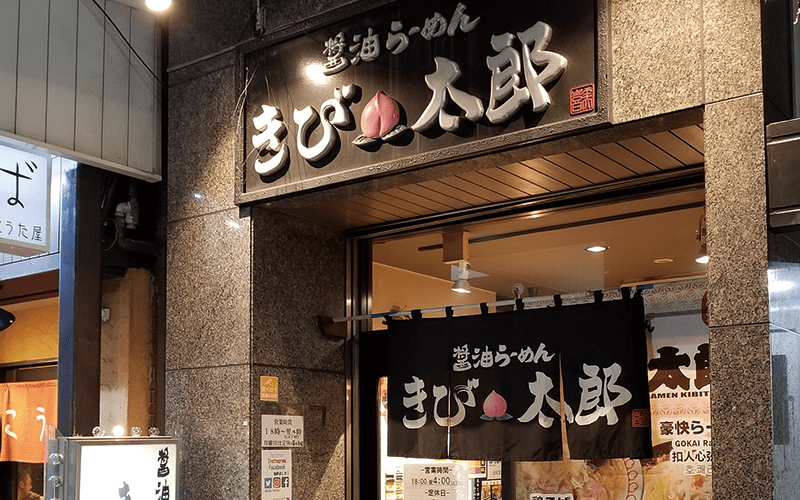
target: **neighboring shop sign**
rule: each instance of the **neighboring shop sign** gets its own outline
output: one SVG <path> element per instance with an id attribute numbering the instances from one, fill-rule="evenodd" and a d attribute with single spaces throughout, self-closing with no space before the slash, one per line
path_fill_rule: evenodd
<path id="1" fill-rule="evenodd" d="M 388 428 L 388 455 L 404 457 L 534 461 L 550 461 L 562 459 L 562 417 L 566 422 L 566 437 L 572 459 L 645 458 L 652 456 L 643 299 L 638 294 L 635 298 L 579 305 L 460 317 L 389 321 L 389 351 L 396 354 L 389 359 Z"/>
<path id="2" fill-rule="evenodd" d="M 72 477 L 72 464 L 67 462 L 68 472 L 67 483 L 70 490 L 75 484 L 76 497 L 70 492 L 67 498 L 79 500 L 110 498 L 126 500 L 135 500 L 141 498 L 156 498 L 160 500 L 173 500 L 181 498 L 178 480 L 178 445 L 176 439 L 165 438 L 68 438 L 70 453 L 69 457 L 76 457 L 75 471 L 76 477 Z"/>
<path id="3" fill-rule="evenodd" d="M 0 144 L 0 252 L 22 256 L 30 256 L 49 251 L 50 185 L 50 157 L 19 150 Z"/>
<path id="4" fill-rule="evenodd" d="M 47 424 L 56 425 L 57 409 L 57 381 L 22 382 L 0 384 L 0 421 L 2 425 L 2 433 L 0 441 L 0 461 L 9 461 L 35 463 L 42 463 L 44 459 L 44 439 Z"/>
<path id="5" fill-rule="evenodd" d="M 520 0 L 477 1 L 410 0 L 393 2 L 327 26 L 304 30 L 302 35 L 270 45 L 261 42 L 242 51 L 242 83 L 246 88 L 244 104 L 243 161 L 238 170 L 237 202 L 245 203 L 447 161 L 452 161 L 607 122 L 607 76 L 605 0 L 570 0 L 533 3 Z"/>

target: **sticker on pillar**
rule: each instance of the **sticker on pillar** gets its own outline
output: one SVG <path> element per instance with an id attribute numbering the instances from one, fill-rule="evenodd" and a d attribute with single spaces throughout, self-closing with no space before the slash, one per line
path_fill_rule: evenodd
<path id="1" fill-rule="evenodd" d="M 278 402 L 278 377 L 268 376 L 260 376 L 260 400 L 265 401 Z"/>
<path id="2" fill-rule="evenodd" d="M 291 500 L 292 496 L 292 469 L 291 450 L 262 450 L 262 500 Z"/>
<path id="3" fill-rule="evenodd" d="M 262 448 L 291 447 L 304 447 L 303 439 L 304 417 L 299 415 L 262 415 Z"/>

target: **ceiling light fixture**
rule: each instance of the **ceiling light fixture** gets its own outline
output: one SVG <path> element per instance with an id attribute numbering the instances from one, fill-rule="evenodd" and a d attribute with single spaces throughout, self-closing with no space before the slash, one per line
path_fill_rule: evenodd
<path id="1" fill-rule="evenodd" d="M 458 274 L 456 279 L 453 283 L 451 290 L 458 293 L 471 293 L 471 289 L 470 285 L 468 281 L 469 275 L 469 263 L 465 261 L 460 261 L 459 264 Z"/>
<path id="2" fill-rule="evenodd" d="M 0 331 L 4 330 L 9 327 L 13 324 L 16 318 L 12 313 L 4 309 L 0 308 Z"/>
<path id="3" fill-rule="evenodd" d="M 171 6 L 171 0 L 146 0 L 145 3 L 148 8 L 153 11 L 157 12 L 161 12 L 165 10 Z"/>
<path id="4" fill-rule="evenodd" d="M 707 230 L 706 221 L 705 210 L 704 210 L 699 222 L 698 234 L 697 234 L 696 238 L 700 243 L 700 249 L 699 254 L 695 261 L 700 264 L 707 264 L 709 261 L 709 257 L 707 254 Z"/>
<path id="5" fill-rule="evenodd" d="M 594 246 L 591 246 L 586 248 L 585 250 L 589 252 L 596 253 L 605 252 L 608 248 L 607 246 L 597 245 Z"/>

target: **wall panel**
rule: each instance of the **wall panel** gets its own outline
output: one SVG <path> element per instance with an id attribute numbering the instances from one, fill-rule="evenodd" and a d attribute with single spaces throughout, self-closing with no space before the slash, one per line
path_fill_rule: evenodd
<path id="1" fill-rule="evenodd" d="M 130 74 L 131 56 L 129 47 L 113 26 L 105 31 L 104 54 L 103 106 L 102 129 L 102 158 L 119 163 L 127 164 L 128 138 L 129 74 Z M 127 39 L 130 39 L 130 26 L 131 8 L 114 2 L 107 2 L 106 10 L 111 20 Z"/>
<path id="2" fill-rule="evenodd" d="M 3 0 L 0 4 L 0 88 L 4 92 L 0 101 L 0 135 L 49 149 L 54 153 L 97 167 L 152 181 L 160 180 L 161 166 L 160 121 L 160 87 L 151 71 L 157 71 L 160 64 L 160 31 L 152 14 L 118 2 L 107 0 Z M 135 47 L 144 63 L 132 53 L 128 43 Z"/>
<path id="3" fill-rule="evenodd" d="M 45 142 L 68 149 L 75 149 L 75 122 L 76 76 L 78 9 L 78 3 L 74 0 L 50 0 L 50 18 L 62 21 L 53 26 L 49 33 L 47 108 L 47 118 L 45 136 Z"/>
<path id="4" fill-rule="evenodd" d="M 26 0 L 20 3 L 17 66 L 16 131 L 20 135 L 40 141 L 44 140 L 46 113 L 48 44 L 49 22 L 49 0 Z"/>
<path id="5" fill-rule="evenodd" d="M 17 83 L 16 68 L 18 41 L 19 0 L 5 0 L 0 3 L 0 89 L 3 89 L 3 94 L 0 98 L 0 130 L 6 130 L 11 131 L 15 129 L 16 107 L 16 88 Z"/>
<path id="6" fill-rule="evenodd" d="M 138 61 L 131 64 L 130 79 L 130 110 L 128 136 L 129 151 L 128 156 L 128 164 L 135 168 L 146 171 L 158 164 L 157 156 L 160 134 L 160 123 L 157 119 L 157 97 L 160 92 L 160 87 L 146 67 Z M 135 9 L 131 9 L 131 44 L 138 54 L 151 70 L 158 75 L 157 40 L 158 32 L 153 17 Z"/>
<path id="7" fill-rule="evenodd" d="M 104 16 L 90 2 L 80 1 L 78 5 L 78 33 L 76 91 L 75 149 L 97 157 L 101 157 L 103 88 Z"/>

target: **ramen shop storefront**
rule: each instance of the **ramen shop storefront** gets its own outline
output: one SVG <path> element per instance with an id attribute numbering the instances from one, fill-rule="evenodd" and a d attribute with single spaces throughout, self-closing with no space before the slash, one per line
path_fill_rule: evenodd
<path id="1" fill-rule="evenodd" d="M 238 458 L 250 464 L 249 496 L 275 499 L 291 483 L 290 496 L 305 497 L 322 493 L 368 499 L 709 498 L 737 481 L 730 467 L 742 457 L 729 452 L 732 425 L 722 418 L 720 448 L 713 400 L 727 402 L 727 380 L 714 388 L 714 354 L 731 350 L 723 339 L 714 352 L 714 328 L 734 329 L 742 318 L 722 316 L 721 290 L 740 287 L 738 270 L 720 283 L 721 268 L 696 260 L 714 253 L 706 234 L 725 234 L 728 212 L 745 209 L 718 192 L 720 161 L 729 166 L 731 149 L 743 160 L 757 153 L 750 127 L 733 127 L 726 115 L 761 116 L 746 98 L 724 104 L 660 95 L 670 106 L 649 107 L 648 95 L 612 92 L 615 87 L 646 79 L 647 67 L 624 57 L 632 42 L 608 37 L 634 31 L 606 2 L 576 1 L 544 5 L 425 2 L 355 4 L 322 17 L 293 36 L 268 35 L 239 49 L 239 82 L 245 93 L 236 194 L 238 212 L 194 215 L 173 221 L 174 275 L 187 270 L 179 261 L 221 216 L 227 224 L 224 255 L 249 247 L 251 278 L 251 330 L 228 341 L 223 360 L 192 360 L 181 351 L 204 337 L 173 318 L 174 357 L 167 378 L 173 406 L 168 418 L 193 449 L 192 424 L 205 410 L 186 407 L 183 394 L 205 375 L 238 377 L 256 388 L 247 436 L 232 435 L 260 453 Z M 300 417 L 302 441 L 264 439 L 295 422 Z M 626 6 L 617 8 L 647 26 L 651 15 Z M 309 316 L 323 316 L 323 336 L 306 324 Z M 201 463 L 184 468 L 202 485 Z M 188 275 L 172 279 L 174 289 L 194 283 Z M 271 467 L 289 462 L 292 473 Z M 246 354 L 249 366 L 235 363 Z"/>
<path id="2" fill-rule="evenodd" d="M 447 160 L 433 178 L 345 201 L 346 209 L 365 215 L 372 227 L 351 233 L 360 244 L 352 257 L 367 269 L 356 289 L 370 299 L 376 318 L 355 329 L 353 377 L 360 388 L 354 399 L 358 417 L 360 490 L 384 499 L 419 498 L 625 498 L 629 493 L 711 495 L 712 466 L 707 325 L 701 319 L 706 264 L 694 261 L 704 249 L 703 132 L 699 112 L 686 113 L 647 133 L 608 129 L 576 140 L 567 151 L 529 152 L 546 137 L 608 128 L 608 74 L 605 6 L 583 1 L 538 8 L 535 17 L 515 19 L 507 14 L 523 10 L 509 1 L 493 13 L 480 4 L 457 4 L 452 13 L 423 4 L 386 7 L 279 45 L 281 53 L 311 56 L 325 38 L 322 65 L 274 65 L 275 51 L 257 48 L 243 54 L 248 84 L 247 157 L 240 201 L 293 192 L 318 184 L 369 177 L 376 168 L 390 173 L 428 165 L 434 155 Z M 387 334 L 380 312 L 411 320 L 411 311 L 427 310 L 408 322 L 392 318 Z M 347 37 L 367 32 L 356 48 Z M 267 444 L 265 463 L 272 463 L 272 447 Z M 399 221 L 381 228 L 380 217 Z"/>

